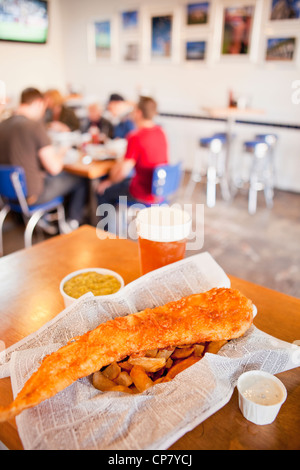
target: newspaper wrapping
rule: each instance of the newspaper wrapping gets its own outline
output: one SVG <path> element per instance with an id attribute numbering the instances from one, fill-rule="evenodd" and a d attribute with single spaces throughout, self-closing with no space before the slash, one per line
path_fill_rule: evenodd
<path id="1" fill-rule="evenodd" d="M 243 337 L 229 342 L 216 355 L 207 353 L 204 358 L 178 375 L 170 382 L 156 385 L 145 392 L 134 395 L 117 392 L 102 392 L 94 388 L 91 382 L 91 376 L 80 379 L 56 395 L 33 408 L 23 411 L 16 419 L 19 434 L 25 450 L 142 450 L 146 449 L 165 450 L 187 432 L 191 430 L 217 411 L 230 400 L 239 375 L 247 370 L 258 369 L 275 374 L 300 366 L 299 347 L 267 335 L 253 325 Z M 101 299 L 87 294 L 76 301 L 35 333 L 0 353 L 0 378 L 10 376 L 14 397 L 22 388 L 27 380 L 38 367 L 43 357 L 61 347 L 72 338 L 92 329 L 107 320 L 164 304 L 190 294 L 204 292 L 214 287 L 230 287 L 230 280 L 209 253 L 204 252 L 160 269 L 136 280 L 115 294 Z"/>

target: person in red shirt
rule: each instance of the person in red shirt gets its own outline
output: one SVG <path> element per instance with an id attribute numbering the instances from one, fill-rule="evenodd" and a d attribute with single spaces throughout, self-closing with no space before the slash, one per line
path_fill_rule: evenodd
<path id="1" fill-rule="evenodd" d="M 123 159 L 117 162 L 112 169 L 108 178 L 100 182 L 97 189 L 98 197 L 98 204 L 113 204 L 117 203 L 120 196 L 127 196 L 129 201 L 150 204 L 158 202 L 151 192 L 153 171 L 156 166 L 163 164 L 167 164 L 169 160 L 167 139 L 163 130 L 153 120 L 157 112 L 157 104 L 151 97 L 141 97 L 134 111 L 134 118 L 137 128 L 128 135 L 127 139 L 128 143 L 126 153 Z"/>

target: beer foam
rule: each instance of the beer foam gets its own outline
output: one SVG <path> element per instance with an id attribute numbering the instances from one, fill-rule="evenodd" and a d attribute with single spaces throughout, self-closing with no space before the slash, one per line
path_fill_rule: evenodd
<path id="1" fill-rule="evenodd" d="M 153 241 L 162 242 L 173 242 L 186 239 L 189 235 L 191 230 L 192 220 L 190 214 L 187 212 L 176 208 L 152 206 L 152 207 L 141 210 L 138 214 L 136 220 L 136 226 L 139 237 Z"/>

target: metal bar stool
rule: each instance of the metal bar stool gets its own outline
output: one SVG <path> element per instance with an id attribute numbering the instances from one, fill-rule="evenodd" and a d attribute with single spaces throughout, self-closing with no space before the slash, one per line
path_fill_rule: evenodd
<path id="1" fill-rule="evenodd" d="M 273 160 L 268 144 L 260 139 L 257 140 L 244 142 L 244 151 L 251 155 L 252 159 L 250 167 L 249 176 L 248 210 L 249 214 L 255 214 L 257 207 L 257 192 L 263 189 L 267 208 L 273 208 L 273 190 L 274 186 L 273 175 L 274 174 L 273 167 Z"/>
<path id="2" fill-rule="evenodd" d="M 216 185 L 220 183 L 221 193 L 224 200 L 230 200 L 230 193 L 227 179 L 225 166 L 226 154 L 226 134 L 216 134 L 210 137 L 201 138 L 199 143 L 201 149 L 205 149 L 207 152 L 207 159 L 204 165 L 202 160 L 198 154 L 196 156 L 191 174 L 185 193 L 186 198 L 191 196 L 197 183 L 201 182 L 205 177 L 206 181 L 206 201 L 208 207 L 214 207 L 216 202 Z"/>
<path id="3" fill-rule="evenodd" d="M 278 140 L 278 136 L 276 134 L 268 133 L 266 134 L 257 134 L 255 137 L 255 139 L 263 141 L 268 144 L 270 148 L 274 149 L 276 145 Z"/>
<path id="4" fill-rule="evenodd" d="M 257 134 L 254 138 L 260 140 L 268 144 L 269 148 L 270 159 L 272 162 L 273 182 L 277 181 L 276 180 L 276 172 L 275 163 L 274 158 L 275 160 L 275 154 L 278 141 L 278 137 L 276 134 L 270 133 L 266 133 L 268 134 Z"/>

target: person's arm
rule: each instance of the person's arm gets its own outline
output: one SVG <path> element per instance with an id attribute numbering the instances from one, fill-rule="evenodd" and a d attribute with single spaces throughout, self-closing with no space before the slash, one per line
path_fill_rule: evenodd
<path id="1" fill-rule="evenodd" d="M 111 169 L 109 178 L 112 183 L 117 183 L 121 181 L 127 177 L 131 172 L 135 166 L 138 158 L 139 152 L 139 142 L 138 138 L 136 134 L 130 133 L 127 139 L 127 147 L 125 155 L 123 159 L 118 161 Z"/>
<path id="2" fill-rule="evenodd" d="M 131 172 L 135 166 L 136 162 L 134 159 L 123 159 L 119 161 L 112 167 L 112 168 L 110 172 L 109 179 L 110 180 L 112 184 L 118 183 L 125 179 Z"/>
<path id="3" fill-rule="evenodd" d="M 63 158 L 67 149 L 63 149 L 57 153 L 52 145 L 42 147 L 39 151 L 39 156 L 41 163 L 43 167 L 49 174 L 53 175 L 57 175 L 62 171 L 63 167 Z"/>
<path id="4" fill-rule="evenodd" d="M 120 182 L 126 178 L 130 173 L 136 164 L 138 153 L 138 145 L 137 141 L 136 136 L 133 135 L 128 137 L 128 143 L 126 153 L 123 159 L 116 162 L 116 163 L 112 168 L 109 174 L 108 178 L 100 182 L 97 188 L 98 194 L 103 194 L 106 189 L 113 184 Z"/>
<path id="5" fill-rule="evenodd" d="M 97 191 L 98 194 L 103 194 L 106 189 L 112 185 L 120 182 L 126 178 L 130 174 L 136 163 L 135 159 L 130 160 L 126 159 L 118 162 L 113 166 L 111 170 L 108 178 L 102 181 L 98 184 Z"/>
<path id="6" fill-rule="evenodd" d="M 127 177 L 136 165 L 139 153 L 139 145 L 137 136 L 134 134 L 130 134 L 127 139 L 128 143 L 126 153 L 123 159 L 116 162 L 110 171 L 108 178 L 100 182 L 97 188 L 98 194 L 103 194 L 106 189 L 113 184 L 119 183 Z"/>

